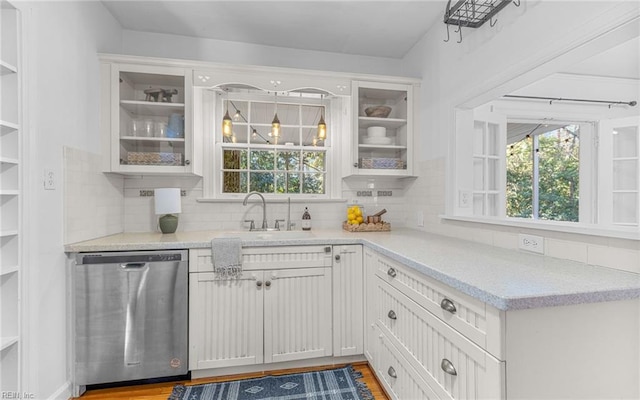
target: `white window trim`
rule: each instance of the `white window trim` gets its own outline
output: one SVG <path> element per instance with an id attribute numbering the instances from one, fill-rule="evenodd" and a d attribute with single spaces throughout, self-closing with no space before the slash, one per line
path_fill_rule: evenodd
<path id="1" fill-rule="evenodd" d="M 242 201 L 247 193 L 222 193 L 220 183 L 220 172 L 219 161 L 222 156 L 222 150 L 224 146 L 220 129 L 222 114 L 223 102 L 213 89 L 207 88 L 194 88 L 194 129 L 200 129 L 203 133 L 204 144 L 203 149 L 204 166 L 203 177 L 203 196 L 198 202 L 237 201 Z M 323 148 L 325 152 L 325 194 L 319 194 L 290 193 L 284 194 L 263 194 L 268 201 L 286 201 L 288 197 L 293 201 L 333 202 L 343 201 L 341 197 L 340 160 L 335 154 L 336 149 L 332 144 L 339 134 L 346 134 L 345 128 L 349 121 L 343 121 L 342 115 L 343 103 L 347 104 L 340 97 L 329 100 L 325 99 L 325 119 L 328 125 L 328 137 Z M 277 149 L 299 149 L 303 146 L 288 147 L 281 145 L 276 145 Z M 274 148 L 274 145 L 266 145 L 270 148 Z M 265 147 L 260 144 L 254 147 Z"/>
<path id="2" fill-rule="evenodd" d="M 582 159 L 583 155 L 581 145 L 581 152 L 580 189 L 582 193 L 584 183 L 588 198 L 584 200 L 584 211 L 582 204 L 583 200 L 581 196 L 580 222 L 536 220 L 507 217 L 506 215 L 498 217 L 478 216 L 470 214 L 473 205 L 469 208 L 460 208 L 459 197 L 470 185 L 460 188 L 460 176 L 469 176 L 469 171 L 465 169 L 465 165 L 468 161 L 469 154 L 465 152 L 464 146 L 455 146 L 455 176 L 459 178 L 455 182 L 456 197 L 450 206 L 453 213 L 439 216 L 443 220 L 467 222 L 560 232 L 635 240 L 640 240 L 640 226 L 614 226 L 597 221 L 599 210 L 598 198 L 604 194 L 598 192 L 598 180 L 601 175 L 597 166 L 601 157 L 597 150 L 599 121 L 585 121 L 584 114 L 571 115 L 565 112 L 566 118 L 553 122 L 565 122 L 591 124 L 592 128 L 588 133 L 589 137 L 585 141 L 590 146 L 585 146 L 584 158 L 590 160 L 587 165 Z M 467 140 L 464 133 L 459 130 L 462 123 L 468 126 L 469 118 L 473 118 L 473 112 L 469 110 L 459 110 L 455 110 L 456 118 L 456 141 Z M 516 117 L 507 116 L 510 121 L 540 121 L 547 113 L 531 112 L 526 115 L 520 114 Z M 508 107 L 500 111 L 509 114 Z M 586 167 L 583 171 L 583 165 L 591 167 L 591 173 Z M 504 192 L 501 196 L 506 199 Z M 590 175 L 590 179 L 584 177 Z"/>

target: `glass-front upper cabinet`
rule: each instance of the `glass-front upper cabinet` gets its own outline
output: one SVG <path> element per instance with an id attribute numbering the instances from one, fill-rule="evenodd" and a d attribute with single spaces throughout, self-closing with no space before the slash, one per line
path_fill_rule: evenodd
<path id="1" fill-rule="evenodd" d="M 352 94 L 354 115 L 353 144 L 353 155 L 352 168 L 348 169 L 351 175 L 373 175 L 412 176 L 413 112 L 414 102 L 413 85 L 375 82 L 359 82 L 352 83 Z"/>
<path id="2" fill-rule="evenodd" d="M 109 150 L 106 159 L 105 171 L 129 174 L 201 174 L 201 161 L 193 159 L 195 145 L 191 125 L 191 73 L 188 69 L 177 67 L 112 63 L 104 63 L 102 67 L 103 87 L 103 93 L 102 116 L 103 132 L 107 142 L 105 147 Z"/>

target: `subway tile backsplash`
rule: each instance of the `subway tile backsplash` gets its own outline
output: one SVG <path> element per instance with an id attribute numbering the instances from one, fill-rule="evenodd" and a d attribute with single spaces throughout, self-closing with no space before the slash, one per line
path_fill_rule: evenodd
<path id="1" fill-rule="evenodd" d="M 247 230 L 249 225 L 243 221 L 253 219 L 258 225 L 262 219 L 261 208 L 254 198 L 245 208 L 239 200 L 207 202 L 197 201 L 203 197 L 202 179 L 197 177 L 126 177 L 102 173 L 98 155 L 74 149 L 64 148 L 64 243 L 71 243 L 116 233 L 157 231 L 157 217 L 154 213 L 153 190 L 160 187 L 178 187 L 182 189 L 182 208 L 178 231 L 220 230 Z M 298 230 L 304 208 L 308 207 L 312 217 L 312 226 L 316 229 L 339 229 L 346 215 L 346 206 L 358 203 L 368 215 L 386 209 L 384 219 L 392 224 L 392 228 L 407 227 L 514 250 L 518 249 L 518 233 L 526 233 L 520 228 L 444 221 L 439 217 L 445 212 L 445 159 L 420 161 L 417 166 L 418 179 L 410 180 L 353 178 L 342 181 L 342 200 L 326 202 L 292 202 L 290 215 Z M 636 241 L 556 233 L 545 236 L 545 254 L 549 256 L 640 273 L 640 243 Z M 288 203 L 269 201 L 267 209 L 268 226 L 273 226 L 276 219 L 286 218 Z"/>

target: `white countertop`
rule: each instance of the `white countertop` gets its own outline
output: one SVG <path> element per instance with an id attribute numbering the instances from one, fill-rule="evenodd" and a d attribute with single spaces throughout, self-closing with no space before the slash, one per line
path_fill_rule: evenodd
<path id="1" fill-rule="evenodd" d="M 183 232 L 172 234 L 150 233 L 124 233 L 64 246 L 67 252 L 88 252 L 208 248 L 212 238 L 224 236 L 242 236 L 244 247 L 317 244 L 363 244 L 426 275 L 502 310 L 511 310 L 575 304 L 640 298 L 640 274 L 636 274 L 588 264 L 500 248 L 408 229 L 401 229 L 390 232 L 352 233 L 339 230 L 314 230 L 309 235 L 299 232 L 302 237 L 294 238 L 295 232 L 286 232 L 278 238 L 279 233 L 257 233 L 213 231 Z"/>

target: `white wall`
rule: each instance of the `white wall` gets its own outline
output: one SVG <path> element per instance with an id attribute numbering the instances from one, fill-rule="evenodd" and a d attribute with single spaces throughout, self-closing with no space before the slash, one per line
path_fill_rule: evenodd
<path id="1" fill-rule="evenodd" d="M 576 2 L 523 0 L 520 8 L 510 4 L 497 15 L 497 26 L 491 27 L 487 24 L 475 30 L 463 28 L 463 43 L 455 43 L 460 38 L 450 28 L 451 40 L 445 44 L 446 32 L 445 24 L 436 24 L 404 59 L 403 73 L 422 76 L 420 128 L 416 138 L 417 145 L 415 156 L 420 177 L 407 193 L 407 226 L 416 228 L 417 215 L 424 215 L 425 227 L 421 229 L 509 248 L 517 248 L 517 233 L 532 232 L 546 237 L 548 255 L 627 269 L 638 270 L 640 265 L 640 242 L 583 235 L 502 227 L 485 224 L 442 221 L 440 216 L 446 213 L 448 194 L 456 190 L 452 171 L 454 142 L 454 107 L 473 107 L 530 84 L 552 73 L 563 70 L 603 49 L 638 35 L 637 21 L 640 6 L 638 2 L 612 2 L 598 1 Z M 637 23 L 630 29 L 613 29 L 614 26 L 635 18 Z M 587 38 L 597 38 L 591 46 L 578 46 Z"/>
<path id="2" fill-rule="evenodd" d="M 293 49 L 209 39 L 197 38 L 174 35 L 142 32 L 125 30 L 123 40 L 123 53 L 131 55 L 192 60 L 237 64 L 282 67 L 343 72 L 353 72 L 386 75 L 397 75 L 402 66 L 403 61 L 399 59 L 342 54 L 317 51 Z M 416 74 L 407 76 L 419 77 Z"/>
<path id="3" fill-rule="evenodd" d="M 119 52 L 121 47 L 121 28 L 99 2 L 54 1 L 18 2 L 25 16 L 25 32 L 24 55 L 26 60 L 25 87 L 27 96 L 26 125 L 30 144 L 25 155 L 25 172 L 27 179 L 25 190 L 26 240 L 25 279 L 28 286 L 23 300 L 26 318 L 24 347 L 26 375 L 23 389 L 39 399 L 54 398 L 67 399 L 70 393 L 68 389 L 66 311 L 66 261 L 63 249 L 63 145 L 99 154 L 100 150 L 98 111 L 99 67 L 96 52 Z M 43 174 L 45 168 L 53 171 L 57 180 L 55 190 L 43 190 Z"/>

